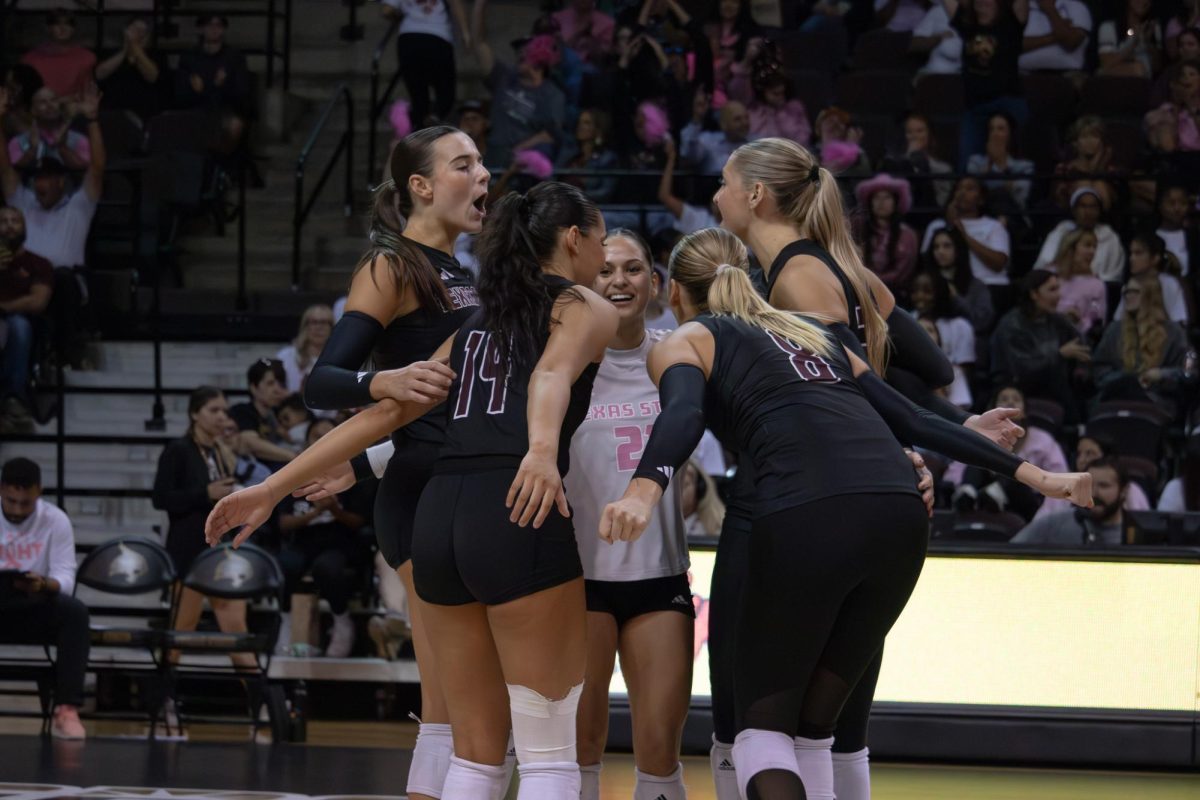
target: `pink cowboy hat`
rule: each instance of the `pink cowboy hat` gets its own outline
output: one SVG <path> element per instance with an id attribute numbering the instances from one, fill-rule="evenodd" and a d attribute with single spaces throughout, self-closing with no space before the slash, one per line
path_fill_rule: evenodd
<path id="1" fill-rule="evenodd" d="M 856 197 L 860 206 L 867 207 L 870 196 L 879 191 L 890 191 L 897 199 L 898 213 L 902 215 L 907 214 L 912 205 L 911 187 L 907 180 L 881 173 L 859 184 L 855 190 Z"/>

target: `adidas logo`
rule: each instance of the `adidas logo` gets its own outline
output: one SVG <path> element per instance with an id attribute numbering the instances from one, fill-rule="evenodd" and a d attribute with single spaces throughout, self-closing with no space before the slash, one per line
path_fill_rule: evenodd
<path id="1" fill-rule="evenodd" d="M 654 799 L 655 800 L 669 800 L 666 796 L 665 794 L 660 794 L 659 796 Z"/>
<path id="2" fill-rule="evenodd" d="M 674 468 L 667 466 L 660 466 L 656 469 L 667 478 L 668 482 L 673 478 Z"/>
<path id="3" fill-rule="evenodd" d="M 681 594 L 676 596 L 675 596 L 671 602 L 675 604 L 687 606 L 691 606 L 692 602 L 690 597 Z"/>
<path id="4" fill-rule="evenodd" d="M 735 769 L 734 765 L 727 759 L 722 759 L 718 766 L 718 770 L 731 770 L 731 771 Z"/>
<path id="5" fill-rule="evenodd" d="M 442 269 L 440 277 L 444 281 L 452 280 L 454 276 L 446 270 Z"/>

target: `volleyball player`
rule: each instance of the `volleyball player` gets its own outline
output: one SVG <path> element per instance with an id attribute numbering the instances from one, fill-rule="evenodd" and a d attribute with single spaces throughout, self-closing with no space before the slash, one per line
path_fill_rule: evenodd
<path id="1" fill-rule="evenodd" d="M 421 401 L 444 395 L 451 378 L 450 370 L 439 363 L 406 372 L 400 369 L 428 357 L 478 305 L 471 275 L 452 255 L 459 234 L 481 230 L 489 175 L 472 140 L 457 129 L 438 125 L 412 133 L 396 144 L 389 158 L 389 178 L 376 193 L 371 232 L 373 247 L 362 257 L 352 281 L 346 308 L 305 385 L 305 403 L 316 409 L 356 408 L 386 397 Z M 397 454 L 389 460 L 377 493 L 374 520 L 379 550 L 404 583 L 409 597 L 414 650 L 421 676 L 421 722 L 409 772 L 407 792 L 413 798 L 439 798 L 453 746 L 438 674 L 430 658 L 429 633 L 412 583 L 410 557 L 413 520 L 417 503 L 443 436 L 444 415 L 434 412 L 393 434 Z M 370 356 L 378 372 L 361 371 Z"/>
<path id="2" fill-rule="evenodd" d="M 1087 474 L 1048 474 L 991 444 L 984 438 L 917 408 L 889 387 L 827 329 L 807 319 L 773 310 L 755 293 L 746 273 L 746 250 L 736 237 L 712 228 L 684 237 L 671 256 L 671 308 L 684 325 L 651 352 L 648 369 L 659 385 L 664 409 L 625 497 L 605 509 L 599 534 L 608 541 L 637 539 L 673 472 L 683 463 L 703 431 L 705 420 L 723 442 L 748 456 L 754 467 L 756 494 L 749 569 L 756 579 L 745 586 L 735 670 L 738 732 L 734 747 L 740 793 L 751 800 L 834 798 L 830 746 L 840 710 L 904 606 L 919 574 L 928 537 L 926 512 L 912 484 L 910 468 L 893 434 L 1007 475 L 1048 494 L 1090 506 L 1091 492 Z"/>
<path id="3" fill-rule="evenodd" d="M 897 309 L 889 289 L 864 265 L 850 234 L 835 177 L 826 171 L 822 181 L 819 163 L 806 149 L 788 139 L 768 138 L 737 148 L 723 169 L 723 185 L 713 200 L 721 210 L 722 226 L 746 242 L 766 267 L 766 298 L 776 308 L 813 314 L 827 322 L 842 342 L 879 369 L 886 367 L 887 380 L 913 400 L 1010 448 L 1023 431 L 1009 420 L 1017 411 L 1002 409 L 973 417 L 950 404 L 939 402 L 931 390 L 952 380 L 952 365 L 908 313 Z M 745 575 L 751 498 L 739 496 L 751 489 L 752 479 L 735 480 L 717 558 L 710 598 L 710 658 L 713 689 L 714 737 L 711 762 L 719 800 L 731 800 L 735 791 L 732 757 L 732 627 L 738 617 L 737 599 Z M 866 800 L 869 796 L 867 723 L 883 653 L 879 652 L 855 689 L 841 718 L 834 745 L 838 796 L 844 800 Z"/>
<path id="4" fill-rule="evenodd" d="M 506 786 L 505 754 L 511 726 L 521 778 L 521 800 L 578 797 L 581 779 L 576 758 L 576 712 L 586 664 L 586 611 L 581 564 L 561 478 L 569 466 L 569 439 L 586 414 L 597 365 L 618 326 L 614 307 L 581 284 L 591 284 L 603 265 L 604 222 L 597 208 L 574 187 L 547 181 L 526 193 L 504 196 L 479 241 L 481 307 L 434 356 L 448 356 L 457 374 L 446 404 L 446 436 L 414 519 L 413 578 L 430 628 L 438 632 L 431 640 L 454 736 L 454 753 L 442 793 L 457 800 L 499 800 Z M 235 526 L 239 543 L 267 519 L 279 499 L 357 453 L 385 432 L 418 419 L 438 402 L 385 399 L 341 425 L 265 483 L 227 497 L 211 514 L 205 529 L 210 543 Z"/>
<path id="5" fill-rule="evenodd" d="M 679 757 L 682 730 L 690 704 L 695 613 L 687 576 L 689 560 L 677 489 L 666 493 L 654 511 L 646 535 L 629 547 L 611 547 L 594 536 L 604 505 L 621 495 L 632 475 L 659 412 L 659 393 L 646 371 L 647 353 L 670 331 L 646 329 L 646 308 L 658 289 L 648 245 L 632 230 L 611 230 L 605 242 L 605 264 L 591 288 L 615 306 L 620 322 L 597 373 L 588 414 L 571 441 L 571 470 L 565 482 L 571 500 L 585 580 L 588 661 L 578 720 L 578 759 L 581 766 L 582 800 L 599 800 L 600 769 L 608 733 L 609 689 L 615 658 L 619 653 L 631 708 L 636 779 L 633 800 L 683 800 L 686 796 Z"/>

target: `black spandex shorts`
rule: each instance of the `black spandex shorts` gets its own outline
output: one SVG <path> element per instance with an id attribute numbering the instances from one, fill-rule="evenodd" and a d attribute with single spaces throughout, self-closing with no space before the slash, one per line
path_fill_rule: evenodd
<path id="1" fill-rule="evenodd" d="M 378 548 L 390 567 L 396 569 L 411 558 L 414 521 L 419 500 L 423 490 L 430 478 L 439 445 L 427 442 L 404 438 L 394 438 L 397 450 L 388 463 L 377 490 L 374 511 L 374 525 Z"/>
<path id="2" fill-rule="evenodd" d="M 585 580 L 586 603 L 588 612 L 607 613 L 614 617 L 619 628 L 637 616 L 663 611 L 676 611 L 694 619 L 696 615 L 691 592 L 686 573 L 678 575 L 633 581 L 609 581 Z"/>
<path id="3" fill-rule="evenodd" d="M 509 467 L 476 472 L 435 474 L 429 481 L 417 507 L 413 545 L 414 587 L 422 600 L 439 605 L 460 605 L 475 602 L 496 606 L 582 577 L 582 568 L 571 520 L 552 510 L 540 528 L 522 527 L 510 522 L 505 500 L 518 469 Z"/>

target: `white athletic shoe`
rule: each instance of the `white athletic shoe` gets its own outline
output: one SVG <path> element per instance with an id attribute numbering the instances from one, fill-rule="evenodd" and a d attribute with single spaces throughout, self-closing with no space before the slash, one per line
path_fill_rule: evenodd
<path id="1" fill-rule="evenodd" d="M 334 616 L 330 640 L 325 652 L 325 657 L 336 658 L 345 658 L 349 656 L 354 644 L 355 636 L 354 624 L 349 612 L 345 612 Z"/>

